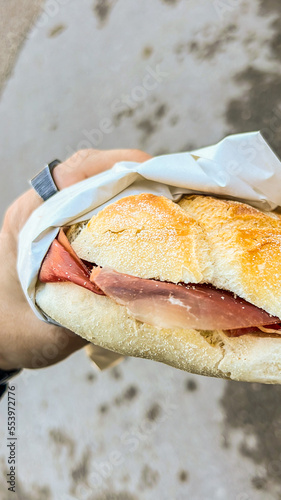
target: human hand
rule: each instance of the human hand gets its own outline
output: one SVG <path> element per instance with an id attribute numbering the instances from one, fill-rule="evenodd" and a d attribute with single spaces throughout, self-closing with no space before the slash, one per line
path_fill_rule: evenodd
<path id="1" fill-rule="evenodd" d="M 17 274 L 17 256 L 18 236 L 21 229 L 33 211 L 43 202 L 37 193 L 33 190 L 28 190 L 7 209 L 0 234 L 0 368 L 4 370 L 11 370 L 19 368 L 39 368 L 51 365 L 63 359 L 88 343 L 83 339 L 67 329 L 48 324 L 38 319 L 30 307 L 23 293 Z M 55 183 L 60 190 L 110 168 L 118 161 L 129 161 L 144 162 L 151 157 L 147 154 L 138 150 L 112 150 L 104 151 L 88 149 L 79 151 L 66 161 L 56 166 L 52 173 Z"/>

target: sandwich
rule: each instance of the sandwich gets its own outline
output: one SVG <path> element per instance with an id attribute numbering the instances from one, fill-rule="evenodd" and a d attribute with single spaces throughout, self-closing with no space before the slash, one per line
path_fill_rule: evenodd
<path id="1" fill-rule="evenodd" d="M 87 222 L 60 229 L 58 236 L 53 242 L 44 259 L 39 273 L 36 291 L 36 303 L 46 315 L 94 344 L 127 356 L 141 357 L 159 361 L 189 372 L 210 376 L 236 380 L 269 383 L 281 383 L 281 216 L 276 212 L 264 212 L 240 202 L 203 195 L 185 195 L 176 203 L 164 197 L 145 193 L 122 198 L 108 205 Z"/>

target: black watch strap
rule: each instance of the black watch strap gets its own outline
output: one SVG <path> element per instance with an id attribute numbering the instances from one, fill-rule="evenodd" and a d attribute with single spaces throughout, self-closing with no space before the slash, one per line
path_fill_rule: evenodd
<path id="1" fill-rule="evenodd" d="M 11 378 L 21 372 L 21 369 L 11 370 L 9 371 L 0 369 L 0 399 L 4 394 L 8 386 L 8 383 Z"/>
<path id="2" fill-rule="evenodd" d="M 6 384 L 10 379 L 11 378 L 17 374 L 22 370 L 20 369 L 11 370 L 9 371 L 0 369 L 0 385 Z"/>

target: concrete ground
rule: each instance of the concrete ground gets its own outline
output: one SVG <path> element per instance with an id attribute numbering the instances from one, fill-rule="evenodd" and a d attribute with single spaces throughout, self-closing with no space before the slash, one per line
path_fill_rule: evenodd
<path id="1" fill-rule="evenodd" d="M 141 148 L 153 154 L 188 150 L 215 142 L 229 133 L 260 129 L 276 151 L 281 154 L 281 6 L 279 0 L 188 0 L 144 0 L 138 3 L 127 0 L 45 0 L 39 18 L 40 2 L 1 2 L 1 65 L 0 74 L 2 93 L 0 102 L 1 188 L 0 208 L 2 216 L 8 204 L 27 187 L 27 181 L 44 163 L 57 157 L 63 159 L 82 147 L 112 148 L 117 147 Z M 83 350 L 58 365 L 35 372 L 27 370 L 16 379 L 18 402 L 17 420 L 18 432 L 17 493 L 8 495 L 6 479 L 7 465 L 6 432 L 7 397 L 0 404 L 0 468 L 0 500 L 143 500 L 281 500 L 281 387 L 225 381 L 191 375 L 152 361 L 132 359 L 104 372 L 97 372 Z M 104 132 L 104 119 L 110 120 L 110 131 Z"/>

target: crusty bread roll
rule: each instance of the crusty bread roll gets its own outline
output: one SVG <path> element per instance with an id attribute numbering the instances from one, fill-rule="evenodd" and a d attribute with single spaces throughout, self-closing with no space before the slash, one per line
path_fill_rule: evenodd
<path id="1" fill-rule="evenodd" d="M 212 273 L 211 264 L 209 260 L 209 245 L 201 228 L 195 218 L 186 213 L 176 204 L 166 198 L 149 194 L 125 197 L 114 204 L 108 206 L 91 219 L 86 227 L 71 244 L 80 258 L 97 264 L 103 267 L 108 266 L 119 272 L 129 274 L 143 278 L 151 278 L 177 283 L 181 281 L 197 283 L 210 280 Z"/>
<path id="2" fill-rule="evenodd" d="M 67 235 L 79 257 L 104 267 L 143 278 L 151 278 L 179 283 L 209 283 L 219 288 L 229 290 L 271 314 L 281 318 L 281 216 L 274 213 L 265 213 L 241 203 L 207 196 L 184 196 L 177 205 L 166 198 L 147 194 L 124 198 L 108 206 L 91 219 L 81 231 L 73 226 Z M 108 297 L 98 295 L 72 283 L 39 283 L 37 289 L 36 300 L 41 309 L 58 322 L 91 342 L 122 354 L 153 359 L 193 373 L 239 380 L 281 384 L 281 336 L 259 332 L 231 338 L 221 331 L 207 331 L 157 328 L 138 321 L 128 314 L 127 308 L 117 304 Z"/>

